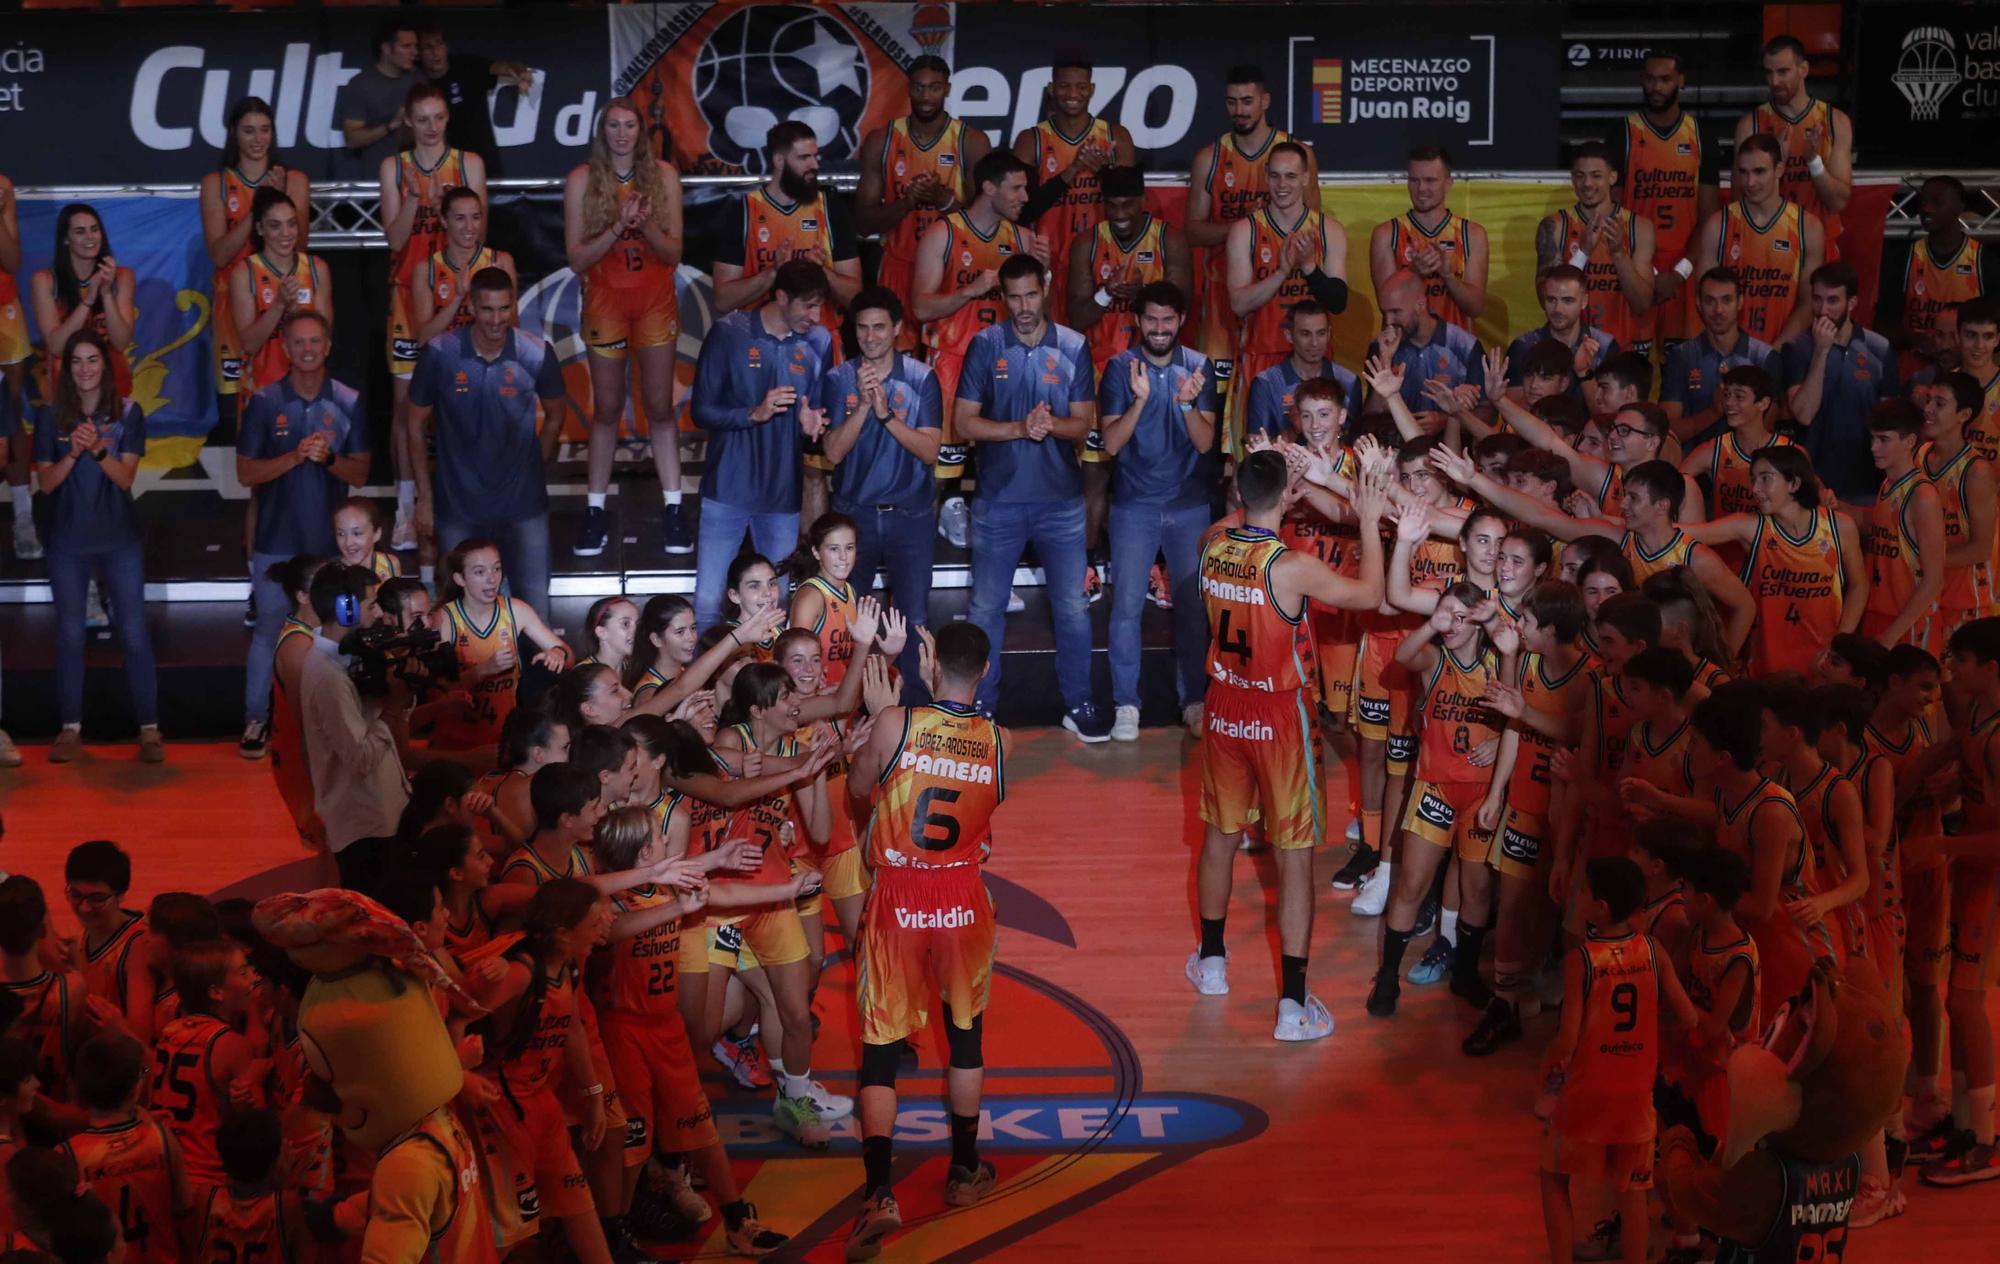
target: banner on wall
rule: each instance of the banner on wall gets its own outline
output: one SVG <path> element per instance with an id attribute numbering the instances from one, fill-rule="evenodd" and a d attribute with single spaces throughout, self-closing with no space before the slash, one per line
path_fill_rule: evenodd
<path id="1" fill-rule="evenodd" d="M 1094 65 L 1092 111 L 1128 128 L 1147 168 L 1186 171 L 1195 152 L 1229 126 L 1221 105 L 1224 74 L 1234 64 L 1255 64 L 1266 74 L 1274 122 L 1315 145 L 1323 171 L 1398 170 L 1415 144 L 1446 144 L 1460 167 L 1534 169 L 1555 165 L 1558 143 L 1559 11 L 1551 6 L 1495 5 L 1425 6 L 1421 24 L 1396 7 L 1102 6 L 1041 12 L 1017 7 L 969 7 L 959 12 L 950 110 L 1005 144 L 1043 118 L 1053 60 L 1073 54 Z"/>
<path id="2" fill-rule="evenodd" d="M 1990 138 L 2000 119 L 2000 9 L 1980 4 L 1898 3 L 1862 5 L 1855 109 L 1856 148 L 1869 155 L 1891 155 L 1897 165 L 1933 161 L 1959 168 L 1986 165 L 1992 154 L 1990 139 L 1983 147 L 1977 137 Z"/>
<path id="3" fill-rule="evenodd" d="M 112 258 L 134 273 L 136 315 L 133 342 L 126 350 L 132 367 L 133 398 L 147 417 L 149 468 L 189 465 L 217 420 L 211 353 L 212 267 L 205 249 L 197 200 L 192 197 L 112 197 L 91 199 L 103 222 Z M 33 273 L 50 266 L 56 220 L 64 201 L 25 197 L 17 205 L 22 254 L 21 285 L 25 301 Z M 24 302 L 33 342 L 40 348 L 44 340 L 34 321 L 31 303 Z M 34 376 L 37 389 L 46 399 L 46 366 L 38 359 Z"/>
<path id="4" fill-rule="evenodd" d="M 863 136 L 908 112 L 906 68 L 919 56 L 934 55 L 952 61 L 955 12 L 950 4 L 725 4 L 704 2 L 621 6 L 610 9 L 610 64 L 613 95 L 631 95 L 641 104 L 660 152 L 687 174 L 766 174 L 765 138 L 772 125 L 788 120 L 808 123 L 818 139 L 823 171 L 853 171 Z"/>

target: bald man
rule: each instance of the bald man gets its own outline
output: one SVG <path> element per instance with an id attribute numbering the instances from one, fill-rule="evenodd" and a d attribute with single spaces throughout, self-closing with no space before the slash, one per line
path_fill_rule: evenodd
<path id="1" fill-rule="evenodd" d="M 1412 413 L 1419 415 L 1436 407 L 1425 395 L 1425 383 L 1437 378 L 1452 386 L 1482 383 L 1484 352 L 1477 338 L 1463 326 L 1442 320 L 1429 305 L 1426 280 L 1411 269 L 1400 269 L 1390 274 L 1379 287 L 1379 298 L 1384 326 L 1367 351 L 1370 358 L 1385 356 L 1401 376 L 1400 394 Z M 1371 392 L 1366 411 L 1385 411 L 1388 402 Z"/>

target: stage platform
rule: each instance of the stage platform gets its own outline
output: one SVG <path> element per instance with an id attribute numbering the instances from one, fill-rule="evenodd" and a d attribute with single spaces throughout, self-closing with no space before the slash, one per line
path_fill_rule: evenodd
<path id="1" fill-rule="evenodd" d="M 1136 743 L 1083 748 L 1060 730 L 1019 731 L 987 872 L 999 923 L 999 964 L 988 1018 L 984 1152 L 997 1163 L 1001 1186 L 974 1209 L 943 1209 L 942 1040 L 925 1038 L 919 1071 L 902 1079 L 898 1193 L 909 1226 L 883 1253 L 891 1264 L 982 1259 L 1141 1262 L 1248 1259 L 1522 1264 L 1545 1259 L 1536 1183 L 1541 1133 L 1531 1114 L 1540 1055 L 1558 1020 L 1553 1012 L 1529 1021 L 1527 1039 L 1486 1060 L 1467 1060 L 1457 1048 L 1474 1015 L 1442 988 L 1406 987 L 1397 1017 L 1375 1021 L 1362 1010 L 1379 928 L 1325 887 L 1342 850 L 1321 853 L 1311 985 L 1339 1022 L 1329 1040 L 1295 1047 L 1270 1040 L 1278 977 L 1269 855 L 1239 858 L 1230 921 L 1231 995 L 1200 999 L 1181 976 L 1194 935 L 1192 860 L 1198 842 L 1196 746 L 1164 731 Z M 62 856 L 83 837 L 120 839 L 135 855 L 134 904 L 168 888 L 256 896 L 315 884 L 314 868 L 292 839 L 266 766 L 238 760 L 231 744 L 173 744 L 165 766 L 138 765 L 132 747 L 93 747 L 80 762 L 0 771 L 7 831 L 0 867 L 36 877 L 50 891 L 59 933 L 75 931 L 60 890 Z M 838 1124 L 831 1149 L 811 1155 L 773 1137 L 769 1096 L 739 1092 L 703 1058 L 708 1084 L 749 1196 L 767 1222 L 799 1239 L 788 1259 L 835 1261 L 854 1207 L 861 1168 L 851 1123 Z M 1911 1179 L 1907 1215 L 1847 1237 L 1846 1262 L 1991 1260 L 2000 1184 L 1940 1192 Z M 832 964 L 821 987 L 814 1072 L 838 1092 L 853 1093 L 857 1057 L 850 965 Z M 719 1233 L 671 1254 L 720 1259 Z M 1337 833 L 1346 791 L 1335 770 L 1327 791 Z"/>

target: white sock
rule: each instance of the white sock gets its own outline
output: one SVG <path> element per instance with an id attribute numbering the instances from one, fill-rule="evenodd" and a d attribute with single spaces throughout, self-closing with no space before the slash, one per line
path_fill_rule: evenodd
<path id="1" fill-rule="evenodd" d="M 415 495 L 415 480 L 399 480 L 397 484 L 397 496 L 398 510 L 400 514 L 407 514 L 413 510 Z"/>
<path id="2" fill-rule="evenodd" d="M 781 1080 L 785 1096 L 794 1098 L 809 1097 L 811 1093 L 811 1081 L 809 1073 L 797 1075 L 787 1073 L 783 1074 Z"/>
<path id="3" fill-rule="evenodd" d="M 587 497 L 588 507 L 595 509 L 602 509 L 606 507 L 608 492 L 588 492 Z"/>
<path id="4" fill-rule="evenodd" d="M 663 501 L 666 506 L 677 506 L 681 504 L 683 499 L 683 492 L 679 490 L 663 490 Z"/>
<path id="5" fill-rule="evenodd" d="M 28 482 L 10 486 L 12 505 L 15 515 L 23 515 L 31 512 L 32 502 L 32 487 Z"/>
<path id="6" fill-rule="evenodd" d="M 428 589 L 435 589 L 435 567 L 431 565 L 420 565 L 419 570 L 420 582 Z"/>
<path id="7" fill-rule="evenodd" d="M 1441 914 L 1439 937 L 1444 940 L 1456 944 L 1455 934 L 1458 922 L 1458 912 L 1446 908 Z"/>

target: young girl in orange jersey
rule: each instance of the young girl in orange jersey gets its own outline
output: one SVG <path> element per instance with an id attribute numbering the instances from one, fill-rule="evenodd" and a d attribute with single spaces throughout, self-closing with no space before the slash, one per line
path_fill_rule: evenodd
<path id="1" fill-rule="evenodd" d="M 636 363 L 640 401 L 653 440 L 651 448 L 664 499 L 663 548 L 678 555 L 693 551 L 692 530 L 682 514 L 682 477 L 675 395 L 677 347 L 680 329 L 676 276 L 683 249 L 682 189 L 677 169 L 654 154 L 643 112 L 634 100 L 623 96 L 607 102 L 594 127 L 589 160 L 570 171 L 564 183 L 564 234 L 567 262 L 583 280 L 582 320 L 593 398 L 588 463 L 590 516 L 601 519 L 612 470 L 617 431 L 629 402 L 628 359 Z M 581 540 L 577 551 L 583 554 L 592 542 Z"/>
<path id="2" fill-rule="evenodd" d="M 1907 640 L 1935 653 L 1942 649 L 1945 631 L 1941 608 L 1948 558 L 1948 536 L 1940 491 L 1920 468 L 1923 415 L 1915 406 L 1899 398 L 1878 403 L 1868 421 L 1870 449 L 1884 480 L 1876 500 L 1866 514 L 1862 545 L 1870 570 L 1868 601 L 1861 625 L 1862 633 L 1886 645 Z"/>
<path id="3" fill-rule="evenodd" d="M 471 324 L 470 279 L 485 268 L 497 268 L 511 279 L 517 278 L 514 260 L 509 252 L 496 250 L 486 244 L 486 211 L 482 192 L 462 184 L 444 189 L 436 212 L 441 221 L 442 240 L 438 248 L 416 266 L 408 287 L 412 328 L 410 339 L 419 349 L 435 337 Z"/>
<path id="4" fill-rule="evenodd" d="M 742 626 L 747 620 L 771 608 L 783 609 L 784 584 L 775 566 L 760 554 L 741 553 L 732 563 L 726 577 L 724 621 L 730 625 L 735 639 L 748 650 L 754 662 L 770 662 L 776 629 L 761 638 L 750 637 Z"/>
<path id="5" fill-rule="evenodd" d="M 1358 530 L 1351 506 L 1343 499 L 1308 481 L 1298 502 L 1282 521 L 1279 535 L 1287 547 L 1312 553 L 1337 574 L 1352 578 L 1359 562 Z M 1316 603 L 1309 607 L 1320 703 L 1324 717 L 1337 729 L 1345 727 L 1352 700 L 1355 666 L 1361 633 L 1352 613 Z M 1349 415 L 1347 398 L 1338 383 L 1322 380 L 1301 383 L 1294 395 L 1291 439 L 1331 466 L 1333 474 L 1352 480 L 1359 464 L 1343 441 L 1343 427 Z M 1359 791 L 1358 766 L 1349 766 L 1349 788 Z M 1358 818 L 1358 798 L 1350 808 Z"/>
<path id="6" fill-rule="evenodd" d="M 378 579 L 385 581 L 402 575 L 400 560 L 395 554 L 381 550 L 382 526 L 373 502 L 361 497 L 350 497 L 336 509 L 333 516 L 333 532 L 339 560 L 346 565 L 370 569 Z"/>
<path id="7" fill-rule="evenodd" d="M 297 1191 L 279 1185 L 279 1165 L 284 1141 L 278 1116 L 270 1111 L 239 1110 L 225 1119 L 217 1141 L 228 1182 L 209 1191 L 206 1201 L 195 1207 L 193 1243 L 199 1259 L 244 1264 L 297 1264 L 307 1258 L 305 1211 Z"/>
<path id="8" fill-rule="evenodd" d="M 782 604 L 774 602 L 735 625 L 713 628 L 714 640 L 704 648 L 695 625 L 694 607 L 686 597 L 663 593 L 647 600 L 635 636 L 635 651 L 627 663 L 620 680 L 633 694 L 632 710 L 664 717 L 692 700 L 703 707 L 712 728 L 714 708 L 700 700 L 725 666 L 749 645 L 761 644 L 785 626 L 786 612 Z"/>
<path id="9" fill-rule="evenodd" d="M 302 222 L 309 216 L 309 183 L 305 171 L 288 168 L 276 160 L 272 106 L 258 97 L 244 97 L 232 104 L 225 118 L 225 139 L 216 170 L 201 177 L 199 195 L 204 239 L 214 270 L 212 293 L 218 298 L 211 317 L 218 394 L 236 395 L 245 367 L 231 304 L 227 300 L 230 271 L 251 253 L 252 203 L 256 193 L 267 186 L 285 192 Z"/>
<path id="10" fill-rule="evenodd" d="M 640 610 L 636 603 L 623 595 L 601 598 L 592 604 L 584 619 L 587 651 L 575 666 L 605 666 L 622 680 L 634 654 Z"/>
<path id="11" fill-rule="evenodd" d="M 1646 796 L 1654 792 L 1687 798 L 1696 792 L 1689 747 L 1692 731 L 1688 721 L 1688 696 L 1694 680 L 1691 662 L 1679 651 L 1655 645 L 1629 657 L 1618 674 L 1618 686 L 1634 721 L 1624 745 L 1624 756 L 1615 770 L 1620 800 L 1612 804 L 1618 820 L 1607 828 L 1614 835 L 1630 829 L 1636 819 L 1642 820 L 1655 815 Z M 1651 932 L 1650 924 L 1641 922 Z"/>
<path id="12" fill-rule="evenodd" d="M 77 333 L 90 328 L 104 339 L 118 396 L 129 397 L 133 391 L 129 355 L 136 317 L 136 279 L 131 269 L 117 264 L 100 214 L 87 203 L 73 202 L 63 206 L 57 215 L 51 264 L 30 277 L 30 294 L 36 325 L 42 335 L 48 375 L 43 396 L 52 400 L 67 357 L 66 350 Z"/>
<path id="13" fill-rule="evenodd" d="M 1756 513 L 1733 514 L 1710 522 L 1684 524 L 1683 531 L 1711 547 L 1732 542 L 1747 552 L 1742 578 L 1758 605 L 1749 654 L 1749 674 L 1759 676 L 1788 671 L 1806 673 L 1836 634 L 1857 629 L 1868 602 L 1869 578 L 1858 527 L 1846 511 L 1821 506 L 1821 485 L 1804 450 L 1795 446 L 1769 446 L 1753 456 L 1753 493 L 1759 506 Z"/>
<path id="14" fill-rule="evenodd" d="M 500 550 L 493 541 L 476 538 L 464 540 L 446 558 L 447 583 L 443 603 L 432 614 L 432 628 L 453 642 L 461 668 L 460 686 L 468 698 L 462 717 L 440 720 L 433 738 L 434 745 L 455 749 L 474 748 L 496 743 L 506 716 L 513 711 L 522 662 L 518 644 L 525 640 L 531 648 L 539 647 L 531 661 L 558 674 L 570 666 L 570 649 L 526 602 L 502 594 L 503 572 Z"/>
<path id="15" fill-rule="evenodd" d="M 857 532 L 852 519 L 837 513 L 826 513 L 813 522 L 807 532 L 806 551 L 814 564 L 792 595 L 789 621 L 791 628 L 804 629 L 817 636 L 824 685 L 838 686 L 854 663 L 854 641 L 849 629 L 854 619 L 859 595 L 848 581 L 854 566 Z"/>
<path id="16" fill-rule="evenodd" d="M 296 307 L 317 310 L 332 327 L 333 310 L 329 271 L 320 259 L 304 252 L 305 219 L 284 191 L 268 187 L 257 190 L 251 208 L 251 253 L 230 270 L 227 294 L 245 363 L 238 392 L 246 396 L 287 376 L 290 364 L 279 332 L 285 316 Z"/>
<path id="17" fill-rule="evenodd" d="M 172 970 L 182 1015 L 163 1026 L 154 1044 L 154 1070 L 148 1101 L 151 1109 L 164 1118 L 178 1142 L 188 1181 L 198 1191 L 225 1181 L 215 1141 L 223 1116 L 238 1103 L 261 1104 L 269 1062 L 256 1059 L 244 1031 L 258 979 L 241 948 L 224 939 L 181 948 L 174 956 Z"/>
<path id="18" fill-rule="evenodd" d="M 543 767 L 531 777 L 529 793 L 535 816 L 535 828 L 526 841 L 507 857 L 501 868 L 500 881 L 538 886 L 557 878 L 587 878 L 594 871 L 584 849 L 604 811 L 598 777 L 568 762 Z"/>
<path id="19" fill-rule="evenodd" d="M 1693 1027 L 1699 1019 L 1664 952 L 1651 938 L 1635 930 L 1631 921 L 1644 902 L 1645 880 L 1637 865 L 1623 857 L 1596 857 L 1585 866 L 1585 939 L 1566 959 L 1561 1027 L 1544 1057 L 1545 1073 L 1559 1088 L 1548 1123 L 1541 1175 L 1543 1215 L 1552 1260 L 1571 1258 L 1574 1230 L 1570 1191 L 1572 1177 L 1610 1184 L 1620 1215 L 1622 1260 L 1642 1264 L 1648 1257 L 1651 1219 L 1647 1210 L 1656 1126 L 1652 1094 L 1660 1057 L 1660 1023 L 1663 1013 L 1681 1027 Z"/>
<path id="20" fill-rule="evenodd" d="M 76 1063 L 77 1103 L 88 1112 L 89 1126 L 71 1135 L 63 1147 L 77 1166 L 80 1182 L 118 1214 L 128 1264 L 176 1264 L 185 1258 L 178 1227 L 193 1205 L 189 1182 L 175 1137 L 160 1120 L 137 1104 L 145 1088 L 147 1049 L 129 1035 L 105 1032 L 90 1039 L 79 1051 Z"/>
<path id="21" fill-rule="evenodd" d="M 855 841 L 864 805 L 851 796 L 845 760 L 835 760 L 823 777 L 830 832 L 822 843 L 807 846 L 801 860 L 822 875 L 822 894 L 832 902 L 843 938 L 851 945 L 856 942 L 868 881 Z M 823 679 L 820 646 L 811 633 L 797 626 L 779 635 L 775 662 L 786 671 L 800 697 L 810 698 L 827 694 L 833 689 Z M 815 906 L 810 912 L 802 908 L 816 981 L 823 958 L 823 918 Z M 831 718 L 832 733 L 846 744 L 866 740 L 859 732 L 872 722 L 858 714 Z M 810 743 L 813 726 L 804 726 L 794 735 L 797 742 Z M 870 669 L 874 658 L 867 656 L 849 670 L 859 672 Z M 794 818 L 803 829 L 803 817 Z"/>
<path id="22" fill-rule="evenodd" d="M 568 725 L 548 714 L 544 708 L 516 709 L 503 725 L 498 753 L 499 771 L 482 776 L 477 785 L 493 801 L 486 818 L 492 833 L 510 847 L 522 846 L 535 827 L 535 817 L 529 789 L 532 777 L 546 765 L 567 762 L 571 733 Z"/>

